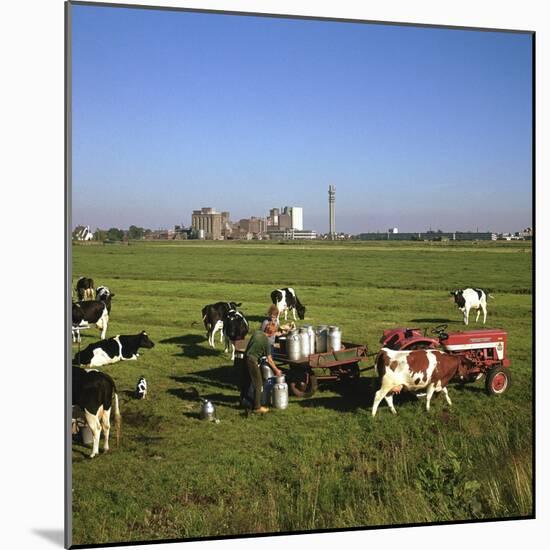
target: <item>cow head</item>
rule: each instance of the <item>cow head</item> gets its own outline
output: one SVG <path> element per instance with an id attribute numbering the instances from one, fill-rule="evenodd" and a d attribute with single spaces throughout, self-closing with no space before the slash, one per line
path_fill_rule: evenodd
<path id="1" fill-rule="evenodd" d="M 235 309 L 239 308 L 242 304 L 242 303 L 229 302 L 229 304 L 231 307 L 231 309 Z"/>
<path id="2" fill-rule="evenodd" d="M 453 296 L 454 300 L 458 307 L 464 307 L 465 303 L 465 301 L 463 295 L 463 290 L 461 289 L 459 290 L 455 290 L 450 292 L 450 295 Z"/>
<path id="3" fill-rule="evenodd" d="M 146 332 L 142 331 L 139 336 L 140 336 L 139 341 L 139 347 L 148 348 L 153 348 L 155 344 L 150 340 Z"/>
<path id="4" fill-rule="evenodd" d="M 466 381 L 470 378 L 472 370 L 475 366 L 474 362 L 465 356 L 458 356 L 459 362 L 457 371 L 457 375 L 460 380 Z"/>
<path id="5" fill-rule="evenodd" d="M 298 313 L 299 318 L 302 320 L 305 318 L 306 307 L 301 304 L 297 304 L 296 309 Z"/>

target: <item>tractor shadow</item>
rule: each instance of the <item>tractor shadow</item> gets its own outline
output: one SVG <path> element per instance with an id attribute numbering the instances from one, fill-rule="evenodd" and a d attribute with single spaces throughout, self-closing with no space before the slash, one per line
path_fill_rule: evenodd
<path id="1" fill-rule="evenodd" d="M 215 349 L 208 347 L 207 340 L 205 336 L 194 334 L 190 334 L 180 336 L 167 338 L 159 341 L 159 343 L 166 344 L 175 344 L 181 347 L 181 352 L 173 355 L 175 356 L 195 359 L 206 356 L 217 356 L 223 353 L 223 349 Z M 217 341 L 218 346 L 221 345 Z"/>

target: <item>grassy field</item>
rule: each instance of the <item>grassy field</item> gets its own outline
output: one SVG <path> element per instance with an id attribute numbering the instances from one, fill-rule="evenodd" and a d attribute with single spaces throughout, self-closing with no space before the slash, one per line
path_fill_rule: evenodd
<path id="1" fill-rule="evenodd" d="M 77 544 L 226 535 L 524 516 L 532 514 L 532 251 L 529 243 L 230 243 L 192 242 L 73 246 L 73 277 L 89 276 L 115 293 L 108 336 L 147 330 L 156 348 L 144 351 L 138 360 L 103 367 L 117 382 L 123 422 L 121 446 L 110 453 L 89 461 L 87 448 L 73 444 L 73 544 Z M 424 411 L 424 402 L 405 394 L 396 400 L 397 416 L 391 415 L 384 402 L 373 420 L 370 409 L 377 386 L 373 371 L 366 371 L 354 387 L 323 386 L 309 399 L 290 398 L 289 409 L 248 417 L 238 407 L 238 373 L 218 343 L 216 351 L 208 347 L 200 317 L 201 306 L 217 301 L 237 301 L 255 329 L 268 308 L 272 289 L 292 285 L 307 308 L 306 321 L 312 324 L 337 324 L 342 328 L 344 340 L 365 343 L 375 352 L 383 329 L 402 325 L 428 327 L 447 322 L 450 330 L 462 330 L 461 315 L 448 293 L 455 288 L 478 286 L 489 289 L 495 298 L 489 301 L 487 326 L 507 329 L 513 381 L 510 389 L 501 397 L 488 397 L 482 381 L 464 387 L 452 386 L 449 392 L 454 406 L 449 407 L 442 396 L 434 398 L 429 415 Z M 196 393 L 215 402 L 220 424 L 200 422 Z M 140 402 L 131 398 L 137 380 L 143 373 L 149 384 L 149 399 Z M 96 329 L 83 332 L 83 347 L 99 338 Z"/>

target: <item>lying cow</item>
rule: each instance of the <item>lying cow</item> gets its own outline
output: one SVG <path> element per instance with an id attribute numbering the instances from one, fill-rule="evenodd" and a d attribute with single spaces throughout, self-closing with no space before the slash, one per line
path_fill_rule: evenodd
<path id="1" fill-rule="evenodd" d="M 271 294 L 272 303 L 276 305 L 280 316 L 284 311 L 285 317 L 285 322 L 287 319 L 287 315 L 289 310 L 292 312 L 294 321 L 296 318 L 296 312 L 298 313 L 299 319 L 304 320 L 306 308 L 300 302 L 293 288 L 286 288 L 274 290 Z"/>
<path id="2" fill-rule="evenodd" d="M 76 287 L 76 293 L 79 301 L 86 300 L 94 300 L 94 283 L 93 279 L 85 277 L 81 277 L 77 280 Z"/>
<path id="3" fill-rule="evenodd" d="M 77 341 L 80 342 L 80 328 L 87 328 L 91 324 L 96 324 L 97 328 L 101 331 L 101 338 L 105 339 L 109 320 L 108 308 L 104 302 L 97 300 L 90 300 L 88 301 L 80 301 L 72 304 L 72 334 L 73 342 Z"/>
<path id="4" fill-rule="evenodd" d="M 90 459 L 99 454 L 99 443 L 101 431 L 103 430 L 104 440 L 104 452 L 109 451 L 110 413 L 114 401 L 114 414 L 117 448 L 119 444 L 121 427 L 121 417 L 116 386 L 112 378 L 106 374 L 96 371 L 89 371 L 76 367 L 72 367 L 72 404 L 77 406 L 84 411 L 84 418 L 93 435 L 93 444 Z"/>
<path id="5" fill-rule="evenodd" d="M 234 342 L 245 338 L 249 331 L 249 326 L 248 322 L 242 313 L 234 309 L 232 309 L 226 313 L 223 319 L 223 333 L 225 341 L 225 347 L 224 352 L 231 351 L 231 361 L 233 361 L 235 356 L 235 347 Z"/>
<path id="6" fill-rule="evenodd" d="M 487 313 L 487 293 L 481 289 L 467 288 L 465 289 L 450 291 L 451 296 L 453 296 L 456 304 L 460 310 L 464 315 L 464 323 L 468 326 L 468 319 L 470 310 L 473 309 L 477 310 L 477 313 L 475 321 L 477 322 L 479 318 L 481 310 L 483 311 L 483 322 L 485 325 Z"/>
<path id="7" fill-rule="evenodd" d="M 202 318 L 207 334 L 208 343 L 213 349 L 215 346 L 214 341 L 216 332 L 220 330 L 220 344 L 223 339 L 223 317 L 231 310 L 235 310 L 242 305 L 241 303 L 227 302 L 216 302 L 218 303 L 206 305 L 202 310 Z"/>
<path id="8" fill-rule="evenodd" d="M 106 286 L 101 286 L 96 289 L 96 299 L 105 303 L 107 307 L 107 310 L 110 315 L 111 312 L 111 299 L 116 295 L 111 292 Z"/>
<path id="9" fill-rule="evenodd" d="M 452 378 L 457 375 L 461 379 L 467 378 L 469 369 L 472 365 L 471 361 L 461 355 L 450 355 L 437 350 L 425 350 L 397 351 L 386 348 L 382 348 L 376 359 L 376 367 L 380 381 L 380 389 L 376 392 L 372 409 L 372 416 L 374 417 L 381 400 L 385 399 L 392 413 L 397 414 L 393 404 L 393 393 L 399 393 L 404 388 L 409 391 L 426 390 L 426 410 L 429 411 L 431 398 L 434 392 L 443 392 L 449 405 L 452 405 L 446 386 Z"/>
<path id="10" fill-rule="evenodd" d="M 118 362 L 122 360 L 137 360 L 139 355 L 138 348 L 153 348 L 154 344 L 149 338 L 146 332 L 142 331 L 141 333 L 134 335 L 120 335 L 91 344 L 75 355 L 73 363 L 94 367 L 98 367 Z"/>

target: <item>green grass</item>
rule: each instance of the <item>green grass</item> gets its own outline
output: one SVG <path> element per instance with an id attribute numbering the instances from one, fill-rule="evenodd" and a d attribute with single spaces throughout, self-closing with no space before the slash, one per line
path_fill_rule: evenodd
<path id="1" fill-rule="evenodd" d="M 121 399 L 123 434 L 120 448 L 89 461 L 89 449 L 73 444 L 73 544 L 196 537 L 521 516 L 532 514 L 532 425 L 531 402 L 532 344 L 531 247 L 529 243 L 211 243 L 183 242 L 73 247 L 73 276 L 87 275 L 115 292 L 108 336 L 147 330 L 157 347 L 144 351 L 138 361 L 120 363 L 103 368 L 115 378 Z M 199 313 L 203 305 L 220 300 L 243 302 L 242 309 L 255 328 L 269 306 L 271 289 L 293 285 L 307 308 L 307 322 L 339 324 L 345 340 L 365 343 L 375 352 L 383 329 L 395 326 L 431 326 L 445 321 L 451 330 L 462 330 L 461 316 L 448 293 L 455 287 L 478 286 L 489 289 L 495 298 L 489 301 L 487 326 L 507 329 L 513 382 L 508 392 L 498 398 L 485 395 L 482 381 L 464 388 L 450 387 L 453 408 L 441 397 L 435 398 L 429 415 L 425 412 L 423 402 L 404 396 L 395 404 L 399 414 L 394 417 L 383 404 L 374 420 L 369 415 L 376 384 L 373 371 L 366 371 L 354 387 L 325 386 L 309 399 L 291 398 L 288 410 L 247 418 L 238 407 L 238 373 L 218 343 L 216 351 L 208 348 Z M 220 424 L 200 422 L 195 392 L 214 401 Z M 141 374 L 147 377 L 150 391 L 147 401 L 136 401 L 130 396 Z M 96 329 L 83 332 L 83 346 L 97 339 Z"/>

